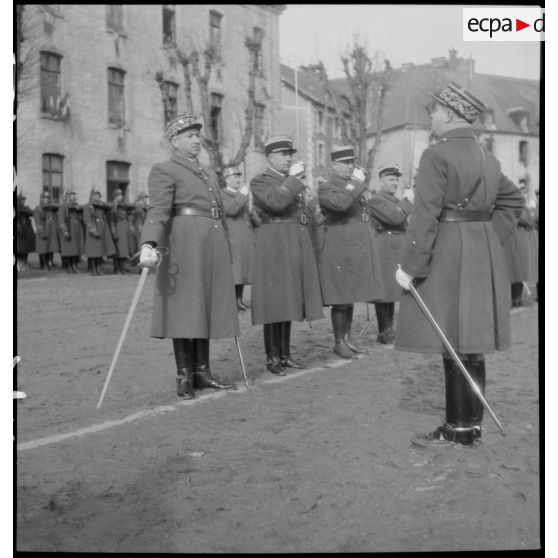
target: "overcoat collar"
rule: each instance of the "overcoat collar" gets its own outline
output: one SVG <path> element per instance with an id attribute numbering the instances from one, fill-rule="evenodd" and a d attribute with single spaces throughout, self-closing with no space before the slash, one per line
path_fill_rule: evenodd
<path id="1" fill-rule="evenodd" d="M 171 156 L 171 160 L 185 167 L 194 173 L 199 176 L 203 176 L 200 170 L 201 166 L 198 162 L 190 159 L 183 155 L 182 155 L 175 151 Z"/>
<path id="2" fill-rule="evenodd" d="M 399 201 L 399 199 L 395 194 L 389 193 L 380 189 L 380 190 L 377 191 L 376 194 L 385 198 L 392 201 Z"/>
<path id="3" fill-rule="evenodd" d="M 284 174 L 271 168 L 272 167 L 268 167 L 264 172 L 264 176 L 268 176 L 277 181 L 282 182 L 286 177 Z"/>
<path id="4" fill-rule="evenodd" d="M 476 140 L 476 136 L 474 132 L 472 127 L 465 126 L 467 127 L 462 127 L 453 129 L 443 134 L 439 141 L 447 141 L 448 139 L 459 138 L 467 138 Z"/>

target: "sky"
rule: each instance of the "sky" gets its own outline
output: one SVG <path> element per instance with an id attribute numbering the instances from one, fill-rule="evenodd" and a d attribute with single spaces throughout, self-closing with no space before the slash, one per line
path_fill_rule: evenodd
<path id="1" fill-rule="evenodd" d="M 390 60 L 392 66 L 398 68 L 404 63 L 424 64 L 436 57 L 447 56 L 450 49 L 455 47 L 458 57 L 475 59 L 475 72 L 531 79 L 540 79 L 540 42 L 463 42 L 462 37 L 462 5 L 427 5 L 335 4 L 287 4 L 287 8 L 279 17 L 280 37 L 280 57 L 282 62 L 292 66 L 323 61 L 330 77 L 343 77 L 340 55 L 350 45 L 355 34 L 368 46 L 371 52 L 378 51 Z"/>

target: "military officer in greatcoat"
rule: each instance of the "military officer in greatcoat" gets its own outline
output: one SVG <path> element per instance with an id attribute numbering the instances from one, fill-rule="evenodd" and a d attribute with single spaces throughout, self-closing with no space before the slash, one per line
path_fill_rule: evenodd
<path id="1" fill-rule="evenodd" d="M 367 191 L 368 180 L 363 170 L 355 165 L 355 155 L 353 146 L 336 146 L 331 153 L 332 171 L 326 181 L 319 186 L 318 193 L 321 212 L 324 216 L 322 244 L 319 257 L 320 280 L 323 304 L 331 307 L 331 318 L 334 336 L 334 352 L 342 358 L 349 359 L 356 358 L 356 353 L 367 352 L 356 346 L 350 339 L 354 303 L 383 299 L 385 295 L 380 268 L 380 261 L 374 233 L 369 224 L 370 217 L 364 195 Z"/>
<path id="2" fill-rule="evenodd" d="M 303 193 L 305 186 L 301 179 L 305 176 L 305 166 L 299 162 L 293 163 L 293 155 L 296 151 L 289 136 L 277 136 L 270 139 L 264 144 L 269 167 L 251 180 L 250 187 L 253 197 L 254 209 L 261 220 L 261 225 L 255 229 L 256 244 L 252 291 L 252 321 L 254 325 L 263 324 L 266 359 L 266 369 L 273 374 L 284 376 L 286 368 L 303 368 L 303 364 L 293 358 L 290 351 L 291 322 L 306 320 L 312 321 L 323 317 L 317 264 L 308 227 L 309 217 Z"/>
<path id="3" fill-rule="evenodd" d="M 166 135 L 174 150 L 169 160 L 153 165 L 148 180 L 150 204 L 141 237 L 140 266 L 156 267 L 157 263 L 157 248 L 163 247 L 169 249 L 157 270 L 151 328 L 151 336 L 157 338 L 172 338 L 177 371 L 177 395 L 189 399 L 195 397 L 194 390 L 208 387 L 216 389 L 236 389 L 236 385 L 222 382 L 211 374 L 209 359 L 210 339 L 233 337 L 240 335 L 233 280 L 230 250 L 226 234 L 222 202 L 217 177 L 214 172 L 203 167 L 197 159 L 201 150 L 200 131 L 202 124 L 190 115 L 183 115 L 168 123 Z"/>
<path id="4" fill-rule="evenodd" d="M 25 204 L 26 197 L 22 194 L 17 195 L 16 210 L 16 254 L 18 267 L 18 271 L 25 271 L 27 267 L 28 254 L 35 251 L 35 233 L 31 221 L 34 212 Z"/>
<path id="5" fill-rule="evenodd" d="M 406 246 L 395 278 L 406 291 L 415 280 L 417 290 L 479 388 L 484 393 L 486 375 L 484 354 L 510 348 L 510 296 L 505 257 L 502 244 L 512 231 L 521 212 L 523 200 L 518 188 L 502 173 L 500 163 L 491 153 L 480 146 L 471 126 L 478 114 L 486 108 L 482 102 L 453 82 L 434 97 L 431 113 L 431 129 L 440 142 L 424 150 L 416 177 L 415 201 L 406 236 Z M 409 292 L 405 292 L 401 299 L 395 348 L 406 351 L 442 354 L 445 375 L 446 413 L 444 425 L 429 434 L 414 436 L 413 443 L 422 446 L 469 445 L 482 434 L 483 406 Z"/>
<path id="6" fill-rule="evenodd" d="M 35 208 L 33 217 L 36 231 L 36 251 L 39 255 L 41 269 L 46 268 L 50 272 L 53 265 L 53 254 L 60 251 L 60 247 L 58 235 L 57 217 L 58 205 L 52 203 L 50 193 L 45 190 L 40 197 L 40 204 Z"/>
<path id="7" fill-rule="evenodd" d="M 399 181 L 402 174 L 397 164 L 381 164 L 378 170 L 380 189 L 371 199 L 372 210 L 372 222 L 377 234 L 376 240 L 380 257 L 380 266 L 385 292 L 385 296 L 382 300 L 375 303 L 375 309 L 378 326 L 378 332 L 377 341 L 383 344 L 393 344 L 395 339 L 394 328 L 395 303 L 400 300 L 401 288 L 395 280 L 395 272 L 401 257 L 404 246 L 404 237 L 407 226 L 407 219 L 412 209 L 414 194 L 412 188 L 406 188 L 401 200 L 396 195 L 399 185 Z"/>
<path id="8" fill-rule="evenodd" d="M 128 217 L 130 225 L 129 234 L 129 241 L 131 254 L 134 255 L 139 252 L 140 248 L 141 231 L 146 218 L 149 195 L 144 192 L 140 192 L 137 197 L 133 207 L 129 212 Z"/>
<path id="9" fill-rule="evenodd" d="M 90 194 L 90 200 L 83 208 L 83 215 L 85 227 L 85 254 L 88 259 L 90 270 L 92 275 L 97 276 L 101 275 L 101 266 L 104 257 L 112 257 L 116 252 L 110 227 L 108 213 L 110 209 L 110 205 L 102 201 L 100 192 L 93 189 Z"/>
<path id="10" fill-rule="evenodd" d="M 116 252 L 113 259 L 114 274 L 125 274 L 130 273 L 125 264 L 133 254 L 129 243 L 130 225 L 128 214 L 133 207 L 124 202 L 124 197 L 122 189 L 116 189 L 113 194 L 113 198 L 109 214 L 111 229 L 115 246 Z"/>
<path id="11" fill-rule="evenodd" d="M 77 202 L 76 193 L 72 191 L 67 191 L 64 196 L 64 201 L 58 212 L 58 224 L 60 235 L 60 252 L 62 260 L 62 267 L 69 273 L 74 273 L 79 272 L 77 265 L 84 251 L 84 240 L 83 231 L 79 215 L 83 210 Z"/>
<path id="12" fill-rule="evenodd" d="M 511 308 L 523 306 L 522 298 L 524 282 L 531 282 L 538 283 L 538 238 L 536 228 L 536 201 L 529 198 L 529 192 L 525 180 L 519 180 L 520 190 L 524 198 L 524 208 L 513 232 L 507 240 L 504 246 L 511 287 Z"/>
<path id="13" fill-rule="evenodd" d="M 254 256 L 254 247 L 255 241 L 252 226 L 251 214 L 254 212 L 250 210 L 251 200 L 249 186 L 241 182 L 241 171 L 236 167 L 227 167 L 222 174 L 225 181 L 225 187 L 222 191 L 223 209 L 227 222 L 229 238 L 232 252 L 233 276 L 238 310 L 243 311 L 249 307 L 242 300 L 244 285 L 250 285 L 252 281 L 252 276 Z"/>

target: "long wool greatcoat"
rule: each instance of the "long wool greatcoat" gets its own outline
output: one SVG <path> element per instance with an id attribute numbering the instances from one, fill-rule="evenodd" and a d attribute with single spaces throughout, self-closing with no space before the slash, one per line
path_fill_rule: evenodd
<path id="1" fill-rule="evenodd" d="M 377 302 L 395 302 L 400 300 L 402 289 L 395 280 L 396 265 L 400 263 L 405 245 L 405 233 L 407 226 L 407 218 L 411 211 L 413 206 L 408 200 L 399 198 L 393 194 L 381 191 L 368 200 L 368 206 L 372 219 L 370 224 L 376 228 L 376 239 L 380 260 L 380 268 L 386 297 Z"/>
<path id="2" fill-rule="evenodd" d="M 128 219 L 130 226 L 128 233 L 129 244 L 132 256 L 136 254 L 140 249 L 141 231 L 146 217 L 147 209 L 143 207 L 135 206 L 134 209 L 129 212 Z"/>
<path id="3" fill-rule="evenodd" d="M 532 282 L 538 282 L 538 236 L 535 227 L 535 212 L 530 209 L 524 208 L 520 218 L 513 232 L 505 243 L 504 248 L 508 266 L 509 278 L 510 283 L 527 281 Z"/>
<path id="4" fill-rule="evenodd" d="M 111 224 L 115 234 L 114 240 L 115 240 L 116 257 L 127 259 L 133 255 L 130 243 L 130 223 L 128 217 L 128 204 L 121 203 L 115 207 L 113 203 L 109 216 L 110 215 Z"/>
<path id="5" fill-rule="evenodd" d="M 35 233 L 30 219 L 33 215 L 33 211 L 29 207 L 18 201 L 16 212 L 16 225 L 17 245 L 16 249 L 18 255 L 24 255 L 35 251 Z"/>
<path id="6" fill-rule="evenodd" d="M 238 192 L 234 192 L 226 188 L 222 190 L 223 209 L 226 217 L 231 248 L 232 252 L 233 274 L 233 280 L 235 285 L 242 285 L 251 284 L 254 259 L 254 254 L 255 240 L 250 219 L 250 213 L 248 207 L 249 197 Z"/>
<path id="7" fill-rule="evenodd" d="M 116 251 L 113 240 L 108 217 L 109 205 L 103 202 L 97 203 L 88 203 L 83 206 L 83 216 L 85 228 L 85 255 L 89 258 L 97 258 L 110 257 L 114 256 Z"/>
<path id="8" fill-rule="evenodd" d="M 37 206 L 33 214 L 36 232 L 36 253 L 43 254 L 51 252 L 59 252 L 60 248 L 58 234 L 58 229 L 57 216 L 58 206 L 52 204 L 45 206 Z"/>
<path id="9" fill-rule="evenodd" d="M 60 233 L 60 253 L 62 257 L 73 257 L 80 256 L 84 251 L 84 237 L 82 225 L 79 219 L 79 213 L 83 209 L 77 204 L 62 204 L 58 212 L 58 225 Z M 66 239 L 64 235 L 67 231 L 71 238 Z"/>
<path id="10" fill-rule="evenodd" d="M 367 186 L 353 180 L 344 179 L 332 172 L 329 179 L 319 186 L 318 192 L 320 207 L 324 218 L 322 244 L 319 256 L 319 266 L 322 295 L 324 305 L 338 305 L 369 301 L 381 300 L 385 297 L 380 268 L 380 260 L 373 230 L 369 226 L 369 215 L 365 202 L 359 199 Z"/>
<path id="11" fill-rule="evenodd" d="M 202 168 L 198 163 L 175 152 L 168 161 L 153 165 L 148 180 L 150 205 L 142 230 L 141 243 L 154 242 L 159 247 L 167 247 L 170 251 L 163 258 L 157 273 L 154 295 L 151 336 L 158 338 L 217 338 L 236 337 L 240 334 L 232 273 L 231 256 L 225 229 L 221 220 L 203 216 L 173 216 L 173 209 L 185 207 L 209 211 L 222 205 L 216 176 L 212 172 Z"/>
<path id="12" fill-rule="evenodd" d="M 287 321 L 315 320 L 323 317 L 317 263 L 308 228 L 309 212 L 301 195 L 305 185 L 295 177 L 286 177 L 269 167 L 266 171 L 252 179 L 250 184 L 254 202 L 254 210 L 263 222 L 255 230 L 256 244 L 254 270 L 252 285 L 252 320 L 254 325 Z M 290 222 L 265 222 L 275 218 L 287 220 Z"/>
<path id="13" fill-rule="evenodd" d="M 439 222 L 442 208 L 453 208 L 467 196 L 481 177 L 483 166 L 482 153 L 471 128 L 465 127 L 447 132 L 438 144 L 427 149 L 422 155 L 416 179 L 415 199 L 407 233 L 407 242 L 401 263 L 403 270 L 421 280 L 417 282 L 417 290 L 455 350 L 464 354 L 487 353 L 508 348 L 510 344 L 510 293 L 507 269 L 502 243 L 512 231 L 523 205 L 522 195 L 513 183 L 502 174 L 500 164 L 490 152 L 485 151 L 485 183 L 479 187 L 467 206 L 467 210 L 491 210 L 491 220 L 486 222 Z M 409 292 L 405 291 L 401 300 L 395 348 L 414 352 L 445 353 L 443 345 Z"/>

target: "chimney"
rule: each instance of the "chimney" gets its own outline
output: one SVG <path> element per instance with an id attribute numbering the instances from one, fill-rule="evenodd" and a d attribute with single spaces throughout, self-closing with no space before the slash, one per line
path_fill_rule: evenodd
<path id="1" fill-rule="evenodd" d="M 457 55 L 457 51 L 456 49 L 452 47 L 453 48 L 449 50 L 449 61 L 448 65 L 450 70 L 452 71 L 456 71 L 458 67 L 459 62 L 458 61 Z"/>

